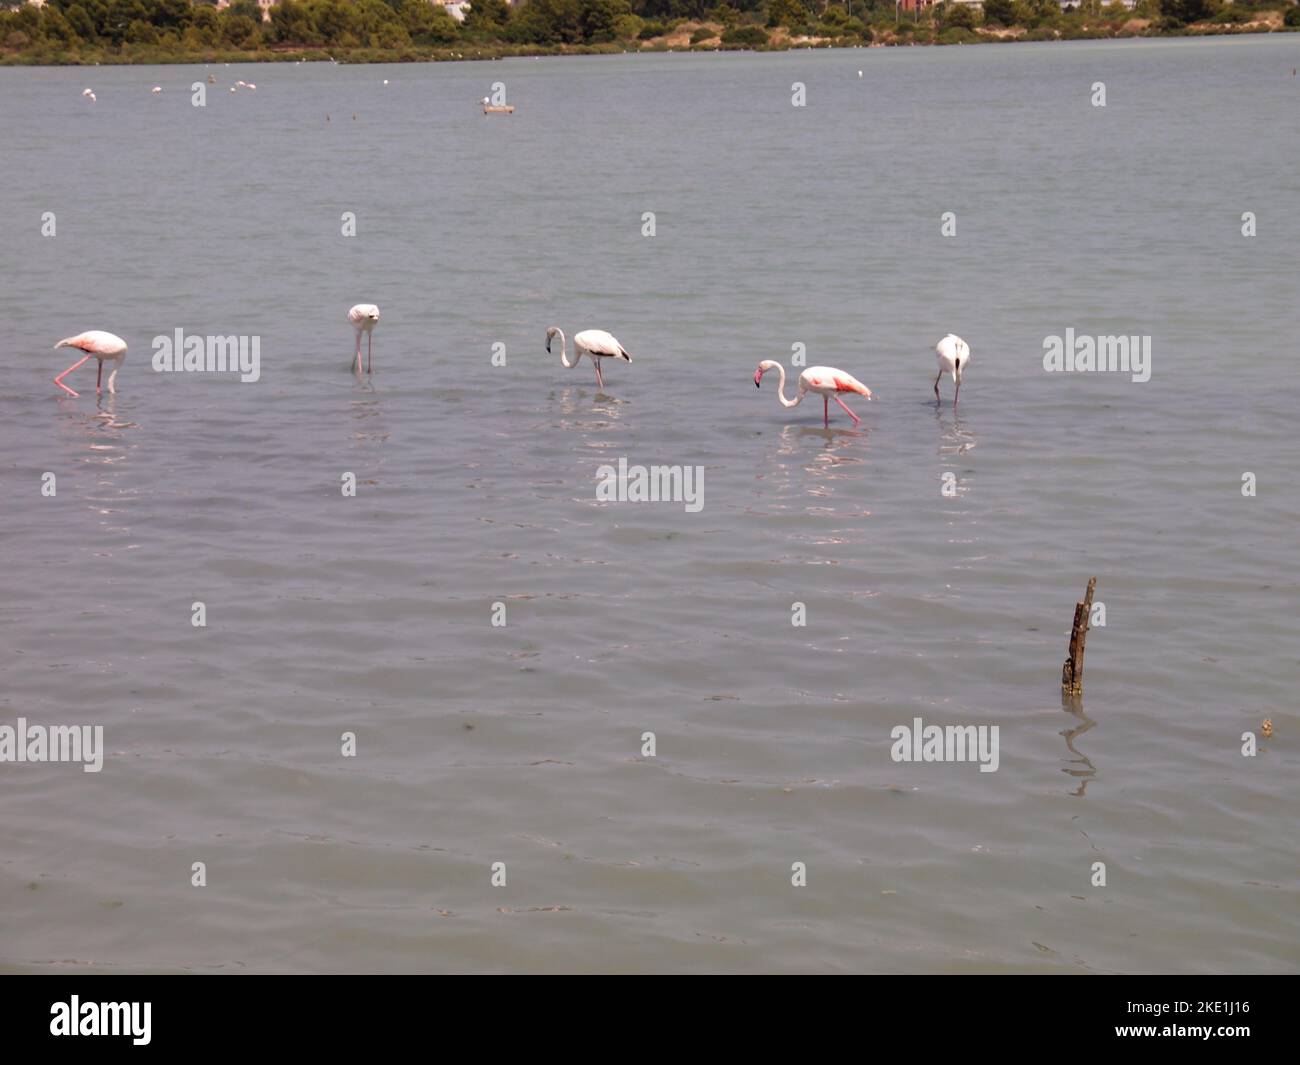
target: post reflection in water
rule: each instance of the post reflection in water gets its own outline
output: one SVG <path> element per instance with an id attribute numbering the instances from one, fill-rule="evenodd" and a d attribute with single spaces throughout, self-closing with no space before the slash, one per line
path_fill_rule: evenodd
<path id="1" fill-rule="evenodd" d="M 1072 757 L 1062 771 L 1071 776 L 1079 779 L 1079 787 L 1070 794 L 1081 797 L 1085 795 L 1087 784 L 1097 775 L 1097 769 L 1088 757 L 1079 751 L 1074 744 L 1075 739 L 1091 729 L 1096 725 L 1095 721 L 1087 717 L 1083 710 L 1082 696 L 1062 694 L 1062 709 L 1078 721 L 1074 726 L 1064 729 L 1060 734 L 1065 738 L 1067 747 Z"/>

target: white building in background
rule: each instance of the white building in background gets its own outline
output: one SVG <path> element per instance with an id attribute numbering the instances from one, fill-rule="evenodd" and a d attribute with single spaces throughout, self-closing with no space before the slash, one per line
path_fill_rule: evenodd
<path id="1" fill-rule="evenodd" d="M 271 9 L 278 0 L 256 0 L 258 6 L 261 10 L 261 18 L 263 22 L 269 22 L 271 18 Z M 215 7 L 218 10 L 224 10 L 230 6 L 230 0 L 216 0 Z"/>
<path id="2" fill-rule="evenodd" d="M 449 16 L 458 22 L 463 22 L 466 14 L 472 4 L 468 0 L 431 0 L 432 3 L 440 4 Z"/>

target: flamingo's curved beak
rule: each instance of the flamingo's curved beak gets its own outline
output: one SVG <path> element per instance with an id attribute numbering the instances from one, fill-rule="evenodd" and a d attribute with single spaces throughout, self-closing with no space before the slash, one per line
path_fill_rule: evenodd
<path id="1" fill-rule="evenodd" d="M 760 387 L 763 373 L 762 369 L 758 369 L 754 376 L 754 382 L 756 387 Z"/>
<path id="2" fill-rule="evenodd" d="M 546 350 L 548 354 L 551 353 L 551 340 L 548 336 L 546 343 Z"/>

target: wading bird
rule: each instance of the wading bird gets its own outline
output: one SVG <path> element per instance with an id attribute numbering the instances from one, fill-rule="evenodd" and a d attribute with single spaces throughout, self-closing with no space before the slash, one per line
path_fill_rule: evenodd
<path id="1" fill-rule="evenodd" d="M 551 339 L 558 335 L 561 341 L 561 362 L 567 369 L 578 365 L 583 355 L 587 355 L 593 361 L 599 389 L 603 391 L 604 387 L 600 363 L 602 358 L 620 358 L 629 363 L 633 360 L 630 355 L 616 338 L 606 331 L 596 329 L 586 330 L 576 333 L 574 337 L 575 354 L 573 363 L 569 361 L 567 355 L 567 342 L 564 332 L 559 327 L 553 326 L 547 329 L 546 351 L 551 352 Z"/>
<path id="2" fill-rule="evenodd" d="M 364 331 L 367 335 L 367 360 L 366 373 L 371 372 L 372 332 L 380 317 L 378 306 L 371 304 L 359 304 L 352 307 L 348 313 L 348 319 L 356 332 L 356 372 L 361 373 L 361 336 Z"/>
<path id="3" fill-rule="evenodd" d="M 824 426 L 829 424 L 828 399 L 833 398 L 851 417 L 856 426 L 861 419 L 844 403 L 839 394 L 847 392 L 861 394 L 872 400 L 872 393 L 866 386 L 844 371 L 832 367 L 816 366 L 803 370 L 798 379 L 799 392 L 795 399 L 789 401 L 784 394 L 786 378 L 784 368 L 780 363 L 770 360 L 759 362 L 754 378 L 755 386 L 760 387 L 763 373 L 775 369 L 779 372 L 778 399 L 783 407 L 796 407 L 808 392 L 816 392 L 824 397 Z"/>
<path id="4" fill-rule="evenodd" d="M 939 371 L 934 384 L 934 390 L 937 402 L 941 400 L 938 384 L 946 371 L 955 381 L 954 408 L 957 404 L 963 372 L 971 358 L 969 345 L 959 337 L 950 333 L 937 343 L 935 350 L 939 367 Z"/>
<path id="5" fill-rule="evenodd" d="M 115 394 L 115 378 L 127 352 L 127 344 L 119 337 L 106 331 L 92 330 L 59 341 L 54 348 L 72 347 L 86 352 L 83 357 L 54 378 L 54 383 L 74 397 L 80 394 L 64 384 L 61 380 L 92 357 L 99 359 L 96 390 L 98 395 L 101 391 L 102 372 L 104 360 L 112 360 L 116 364 L 108 379 L 109 392 Z"/>

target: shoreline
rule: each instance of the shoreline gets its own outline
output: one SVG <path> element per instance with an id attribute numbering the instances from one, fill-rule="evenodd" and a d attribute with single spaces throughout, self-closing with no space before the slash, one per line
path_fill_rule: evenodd
<path id="1" fill-rule="evenodd" d="M 501 59 L 591 55 L 626 55 L 736 52 L 785 52 L 798 50 L 865 49 L 1057 42 L 1083 40 L 1170 39 L 1298 33 L 1300 28 L 1267 22 L 1240 24 L 1195 24 L 1175 30 L 1162 29 L 1153 24 L 1133 26 L 1135 18 L 1116 30 L 1101 26 L 1073 30 L 975 29 L 964 33 L 960 39 L 943 39 L 946 34 L 919 40 L 916 32 L 894 38 L 868 41 L 839 38 L 778 38 L 761 47 L 725 43 L 716 38 L 699 44 L 669 45 L 660 41 L 633 48 L 622 43 L 541 45 L 484 44 L 459 48 L 408 46 L 392 49 L 279 47 L 250 50 L 216 48 L 181 52 L 155 46 L 123 45 L 114 50 L 89 49 L 75 55 L 52 57 L 46 52 L 0 54 L 0 67 L 41 67 L 203 65 L 242 63 L 335 62 L 341 64 L 372 64 L 493 61 Z"/>

